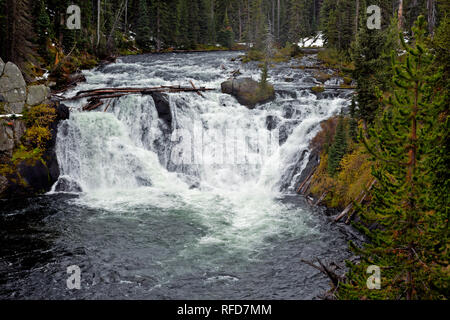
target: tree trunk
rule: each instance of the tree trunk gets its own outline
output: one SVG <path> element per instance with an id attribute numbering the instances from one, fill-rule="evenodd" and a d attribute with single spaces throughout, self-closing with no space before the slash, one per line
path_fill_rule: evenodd
<path id="1" fill-rule="evenodd" d="M 278 8 L 277 13 L 277 40 L 279 43 L 280 37 L 280 0 L 278 0 L 277 3 L 277 10 Z"/>
<path id="2" fill-rule="evenodd" d="M 158 53 L 161 49 L 160 32 L 160 9 L 158 5 L 156 15 L 157 15 L 157 19 L 156 23 L 157 27 L 157 35 L 156 33 L 157 40 L 156 38 L 157 43 L 157 47 L 156 49 Z"/>
<path id="3" fill-rule="evenodd" d="M 399 30 L 402 30 L 403 20 L 403 0 L 400 0 L 398 12 L 398 26 Z"/>
<path id="4" fill-rule="evenodd" d="M 359 0 L 356 0 L 356 4 L 355 21 L 355 40 L 357 35 L 358 30 L 359 18 Z"/>
<path id="5" fill-rule="evenodd" d="M 436 22 L 436 16 L 435 1 L 433 0 L 429 0 L 427 1 L 428 17 L 428 26 L 430 35 L 433 37 L 434 33 L 434 29 Z"/>
<path id="6" fill-rule="evenodd" d="M 100 40 L 100 30 L 101 6 L 101 0 L 97 0 L 97 47 L 99 46 Z"/>
<path id="7" fill-rule="evenodd" d="M 241 3 L 239 2 L 238 12 L 239 18 L 239 42 L 242 42 L 242 25 L 241 8 Z"/>
<path id="8" fill-rule="evenodd" d="M 124 30 L 126 35 L 128 32 L 128 0 L 126 0 L 125 3 L 125 25 Z"/>

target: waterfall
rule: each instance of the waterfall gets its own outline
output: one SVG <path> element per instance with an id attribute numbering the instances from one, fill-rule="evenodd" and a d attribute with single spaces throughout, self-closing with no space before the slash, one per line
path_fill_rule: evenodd
<path id="1" fill-rule="evenodd" d="M 292 228 L 282 214 L 288 209 L 274 200 L 283 193 L 292 192 L 297 179 L 308 162 L 309 143 L 320 128 L 320 122 L 336 114 L 348 103 L 348 99 L 324 95 L 320 98 L 310 92 L 295 88 L 314 81 L 306 74 L 285 65 L 271 76 L 278 91 L 276 100 L 250 110 L 238 103 L 234 97 L 215 91 L 204 93 L 202 98 L 194 93 L 171 93 L 165 97 L 170 108 L 170 115 L 162 120 L 153 96 L 130 95 L 116 99 L 106 111 L 80 112 L 82 102 L 70 104 L 74 109 L 69 120 L 60 123 L 56 147 L 61 176 L 52 191 L 82 192 L 81 200 L 92 206 L 125 211 L 134 206 L 152 205 L 161 208 L 172 208 L 190 207 L 215 231 L 203 241 L 231 241 L 238 245 L 240 240 L 247 242 L 278 232 L 280 227 Z M 85 73 L 89 81 L 77 90 L 108 86 L 149 86 L 173 84 L 193 80 L 200 86 L 218 88 L 226 76 L 219 66 L 225 64 L 227 71 L 236 68 L 236 62 L 230 62 L 231 53 L 222 54 L 147 56 L 126 58 L 112 65 Z M 258 77 L 258 69 L 250 66 L 241 71 L 246 76 Z M 284 82 L 285 77 L 296 77 L 296 82 Z M 266 231 L 258 235 L 254 231 L 262 228 Z M 297 223 L 300 229 L 306 229 Z"/>

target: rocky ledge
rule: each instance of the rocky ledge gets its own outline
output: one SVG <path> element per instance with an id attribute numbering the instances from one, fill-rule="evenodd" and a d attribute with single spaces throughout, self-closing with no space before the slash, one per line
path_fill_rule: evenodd
<path id="1" fill-rule="evenodd" d="M 19 68 L 11 62 L 5 64 L 0 57 L 0 198 L 32 195 L 48 191 L 59 176 L 59 169 L 54 148 L 56 141 L 58 122 L 69 118 L 69 110 L 66 106 L 49 101 L 50 88 L 44 85 L 27 85 Z M 46 138 L 45 146 L 38 149 L 25 150 L 23 144 L 28 129 L 26 124 L 28 119 L 26 114 L 34 108 L 43 108 L 51 109 L 52 120 L 45 128 L 49 134 Z M 39 156 L 33 156 L 40 150 Z"/>

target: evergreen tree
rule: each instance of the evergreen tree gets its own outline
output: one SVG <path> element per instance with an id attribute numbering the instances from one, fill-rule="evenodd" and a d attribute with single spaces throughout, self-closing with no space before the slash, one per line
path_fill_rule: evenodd
<path id="1" fill-rule="evenodd" d="M 227 12 L 226 10 L 225 14 L 223 26 L 219 33 L 218 38 L 220 44 L 225 47 L 230 48 L 233 46 L 234 38 L 234 34 L 231 26 L 229 21 Z"/>
<path id="2" fill-rule="evenodd" d="M 347 150 L 347 143 L 345 121 L 343 115 L 340 115 L 338 121 L 334 138 L 334 140 L 329 150 L 328 155 L 328 169 L 327 167 L 328 173 L 333 177 L 339 169 L 340 163 Z"/>
<path id="3" fill-rule="evenodd" d="M 448 199 L 444 201 L 445 205 L 436 205 L 430 186 L 429 166 L 431 160 L 442 156 L 439 150 L 446 141 L 442 141 L 442 136 L 436 134 L 436 127 L 448 126 L 448 119 L 441 123 L 439 118 L 448 116 L 443 110 L 445 102 L 442 90 L 433 86 L 442 76 L 442 70 L 433 70 L 433 56 L 426 45 L 426 25 L 424 17 L 420 15 L 413 29 L 415 41 L 412 46 L 407 45 L 400 34 L 401 43 L 407 53 L 403 60 L 393 56 L 393 63 L 395 91 L 385 102 L 385 110 L 378 124 L 370 129 L 371 135 L 370 141 L 364 140 L 367 148 L 379 165 L 373 167 L 372 173 L 377 182 L 374 187 L 370 207 L 362 213 L 362 218 L 369 222 L 377 221 L 382 227 L 370 230 L 362 226 L 359 227 L 371 240 L 360 249 L 353 247 L 362 259 L 360 265 L 350 264 L 349 281 L 340 287 L 340 298 L 352 298 L 364 296 L 369 298 L 412 299 L 448 298 Z M 381 290 L 369 290 L 366 286 L 366 269 L 368 265 L 378 265 L 381 269 Z"/>
<path id="4" fill-rule="evenodd" d="M 136 43 L 143 49 L 148 51 L 151 47 L 151 31 L 149 21 L 150 23 L 147 4 L 146 0 L 139 0 L 139 14 L 136 26 Z"/>
<path id="5" fill-rule="evenodd" d="M 46 9 L 46 5 L 44 0 L 40 0 L 35 3 L 35 16 L 37 17 L 35 23 L 36 30 L 38 37 L 39 53 L 45 57 L 47 56 L 47 41 L 50 37 L 50 19 Z"/>
<path id="6" fill-rule="evenodd" d="M 387 30 L 368 29 L 365 25 L 367 20 L 367 13 L 363 11 L 360 20 L 360 27 L 355 42 L 352 47 L 352 57 L 355 67 L 351 74 L 357 83 L 357 107 L 354 111 L 356 117 L 363 120 L 365 124 L 370 124 L 374 119 L 380 104 L 377 94 L 378 89 L 385 90 L 389 87 L 390 79 L 392 73 L 388 67 L 390 59 L 389 53 L 396 48 L 396 41 L 393 40 L 393 34 L 397 34 L 396 24 L 397 25 L 395 18 Z"/>

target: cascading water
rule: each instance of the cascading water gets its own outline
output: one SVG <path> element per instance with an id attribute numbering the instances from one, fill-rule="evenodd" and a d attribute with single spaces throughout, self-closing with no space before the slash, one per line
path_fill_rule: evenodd
<path id="1" fill-rule="evenodd" d="M 304 71 L 285 63 L 277 65 L 271 72 L 271 80 L 278 91 L 276 100 L 249 110 L 230 96 L 217 91 L 203 93 L 203 97 L 190 93 L 173 93 L 164 97 L 169 108 L 163 118 L 155 97 L 136 95 L 124 96 L 111 102 L 109 108 L 90 112 L 80 112 L 83 102 L 71 103 L 71 117 L 59 125 L 56 149 L 61 175 L 50 194 L 61 197 L 74 213 L 64 215 L 64 235 L 70 234 L 70 241 L 58 240 L 65 252 L 79 248 L 83 252 L 63 261 L 72 264 L 81 264 L 89 274 L 85 291 L 77 294 L 87 298 L 127 296 L 137 298 L 312 298 L 327 287 L 326 278 L 299 262 L 300 257 L 348 257 L 344 238 L 298 196 L 289 196 L 308 160 L 309 143 L 319 129 L 320 122 L 339 112 L 349 100 L 326 91 L 321 99 L 300 87 L 315 85 L 316 81 Z M 188 85 L 190 79 L 198 86 L 218 88 L 233 70 L 240 68 L 243 75 L 258 78 L 259 71 L 253 63 L 244 67 L 233 59 L 237 53 L 220 53 L 148 55 L 122 58 L 116 63 L 86 72 L 87 81 L 72 92 L 102 87 L 147 87 L 163 85 Z M 76 193 L 77 197 L 60 195 L 60 191 Z M 52 296 L 65 297 L 63 288 Z M 43 293 L 30 291 L 25 296 L 38 296 Z M 309 63 L 313 58 L 307 57 L 302 63 Z M 51 268 L 55 274 L 61 275 L 61 271 Z"/>

